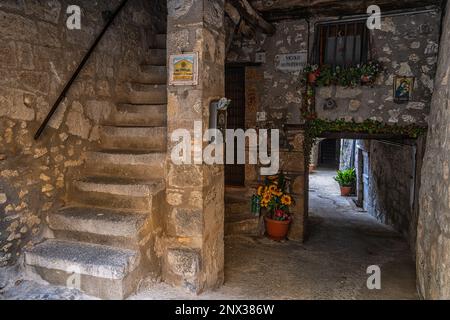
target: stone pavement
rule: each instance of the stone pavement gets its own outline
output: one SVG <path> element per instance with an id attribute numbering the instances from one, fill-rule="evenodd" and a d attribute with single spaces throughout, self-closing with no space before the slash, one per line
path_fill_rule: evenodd
<path id="1" fill-rule="evenodd" d="M 163 283 L 142 282 L 138 293 L 128 299 L 231 299 L 407 299 L 418 299 L 415 282 L 415 267 L 411 253 L 406 242 L 401 235 L 389 227 L 381 224 L 367 214 L 356 209 L 347 198 L 340 197 L 338 185 L 332 180 L 334 171 L 320 171 L 311 175 L 309 239 L 303 244 L 291 241 L 279 243 L 263 238 L 244 236 L 227 237 L 225 245 L 225 285 L 216 291 L 210 291 L 197 296 Z M 32 281 L 20 281 L 3 291 L 3 299 L 93 299 L 73 290 L 41 285 Z M 366 270 L 369 265 L 378 265 L 381 269 L 382 290 L 369 291 L 366 286 L 367 277 Z"/>

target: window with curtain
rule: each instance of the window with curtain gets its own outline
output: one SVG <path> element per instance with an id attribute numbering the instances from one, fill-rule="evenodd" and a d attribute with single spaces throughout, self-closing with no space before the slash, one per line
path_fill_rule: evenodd
<path id="1" fill-rule="evenodd" d="M 367 62 L 369 46 L 368 44 L 369 36 L 365 22 L 361 21 L 354 21 L 356 22 L 334 23 L 321 24 L 317 27 L 316 46 L 316 62 L 320 65 L 329 65 L 333 67 L 339 66 L 342 67 L 350 67 Z"/>

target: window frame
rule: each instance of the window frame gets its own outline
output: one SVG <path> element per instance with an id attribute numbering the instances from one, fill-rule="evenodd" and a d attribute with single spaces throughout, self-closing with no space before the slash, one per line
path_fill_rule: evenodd
<path id="1" fill-rule="evenodd" d="M 349 33 L 349 27 L 352 26 L 354 35 L 361 34 L 360 61 L 355 61 L 355 55 L 357 51 L 356 44 L 356 38 L 358 37 L 353 36 L 353 56 L 351 61 L 347 62 L 346 58 L 347 54 L 344 55 L 344 65 L 337 64 L 338 57 L 337 50 L 338 45 L 336 40 L 335 43 L 335 52 L 333 57 L 334 63 L 329 65 L 334 68 L 338 66 L 341 67 L 351 67 L 365 63 L 369 60 L 370 50 L 370 32 L 366 25 L 366 20 L 358 19 L 353 20 L 337 21 L 320 22 L 315 25 L 314 56 L 314 63 L 320 66 L 325 65 L 325 59 L 327 39 L 330 31 L 334 29 L 335 34 L 334 39 L 338 39 L 338 33 L 343 30 L 345 39 L 352 34 Z M 344 48 L 348 45 L 346 40 Z"/>

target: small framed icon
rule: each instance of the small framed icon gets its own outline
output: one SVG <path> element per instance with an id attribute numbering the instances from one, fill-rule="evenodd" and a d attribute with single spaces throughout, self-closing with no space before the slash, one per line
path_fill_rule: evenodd
<path id="1" fill-rule="evenodd" d="M 393 91 L 394 97 L 394 102 L 399 103 L 407 103 L 412 100 L 412 96 L 414 88 L 415 78 L 413 77 L 408 77 L 396 76 L 394 79 L 394 87 Z"/>
<path id="2" fill-rule="evenodd" d="M 186 85 L 198 85 L 198 53 L 185 53 L 187 54 L 171 55 L 170 57 L 169 66 L 170 78 L 169 85 L 177 85 L 181 86 Z"/>

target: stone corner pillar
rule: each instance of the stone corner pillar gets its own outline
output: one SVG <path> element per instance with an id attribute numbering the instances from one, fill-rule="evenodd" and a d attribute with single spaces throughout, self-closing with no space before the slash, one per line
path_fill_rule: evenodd
<path id="1" fill-rule="evenodd" d="M 194 52 L 198 53 L 198 85 L 188 86 L 168 86 L 168 100 L 167 113 L 168 139 L 166 185 L 166 199 L 168 208 L 165 214 L 165 237 L 162 250 L 163 259 L 162 272 L 163 280 L 171 284 L 184 287 L 195 293 L 218 287 L 223 284 L 224 278 L 224 170 L 222 165 L 191 164 L 175 165 L 171 159 L 171 153 L 177 142 L 171 142 L 171 134 L 178 129 L 187 129 L 194 139 L 194 123 L 201 123 L 204 132 L 209 126 L 209 108 L 210 102 L 225 96 L 225 65 L 224 0 L 168 0 L 168 35 L 167 54 L 170 55 Z"/>
<path id="2" fill-rule="evenodd" d="M 288 236 L 289 240 L 304 242 L 306 236 L 306 232 L 308 209 L 308 185 L 309 169 L 306 165 L 310 160 L 305 158 L 304 145 L 304 131 L 302 130 L 296 129 L 287 131 L 287 137 L 289 145 L 289 149 L 280 151 L 280 167 L 283 172 L 285 172 L 290 181 L 290 191 L 294 199 L 295 203 L 294 207 L 291 210 L 293 214 L 293 219 Z"/>

